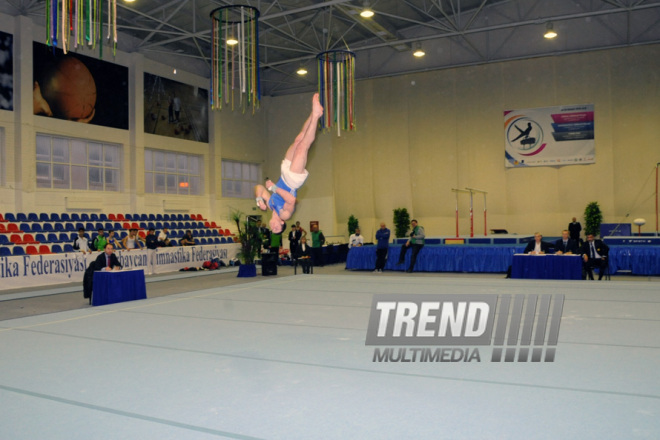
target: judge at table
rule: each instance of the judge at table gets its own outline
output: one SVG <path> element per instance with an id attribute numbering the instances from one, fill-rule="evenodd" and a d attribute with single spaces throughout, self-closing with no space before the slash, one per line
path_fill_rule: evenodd
<path id="1" fill-rule="evenodd" d="M 117 270 L 121 269 L 122 267 L 117 257 L 114 253 L 114 248 L 112 244 L 108 243 L 105 247 L 103 253 L 99 254 L 95 262 L 95 270 L 98 271 L 102 270 L 106 271 Z"/>
<path id="2" fill-rule="evenodd" d="M 560 255 L 564 254 L 565 255 L 578 254 L 578 242 L 570 238 L 569 237 L 569 230 L 563 230 L 562 233 L 562 238 L 561 238 L 555 242 L 555 254 Z"/>
<path id="3" fill-rule="evenodd" d="M 534 235 L 534 240 L 531 240 L 527 245 L 524 251 L 525 254 L 540 255 L 545 254 L 552 250 L 553 246 L 549 243 L 542 241 L 543 236 L 539 233 L 537 231 Z"/>

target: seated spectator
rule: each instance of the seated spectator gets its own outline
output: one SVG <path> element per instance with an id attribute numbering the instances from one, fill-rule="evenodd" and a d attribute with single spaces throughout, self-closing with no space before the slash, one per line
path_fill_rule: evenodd
<path id="1" fill-rule="evenodd" d="M 569 237 L 569 230 L 562 230 L 562 238 L 555 242 L 555 254 L 560 255 L 564 254 L 569 255 L 578 253 L 578 244 L 576 241 Z"/>
<path id="2" fill-rule="evenodd" d="M 364 242 L 364 240 L 363 236 L 361 236 L 359 227 L 358 229 L 357 227 L 354 234 L 353 234 L 349 237 L 348 248 L 363 246 Z"/>
<path id="3" fill-rule="evenodd" d="M 112 244 L 114 249 L 122 249 L 122 242 L 115 235 L 115 231 L 111 229 L 108 233 L 107 244 Z"/>
<path id="4" fill-rule="evenodd" d="M 172 246 L 168 237 L 169 231 L 167 227 L 164 227 L 160 233 L 159 234 L 157 239 L 159 247 L 160 246 L 161 247 Z"/>
<path id="5" fill-rule="evenodd" d="M 552 244 L 542 241 L 543 236 L 539 233 L 537 231 L 534 235 L 534 240 L 530 240 L 526 247 L 524 251 L 525 254 L 538 255 L 542 255 L 547 253 L 552 250 Z"/>
<path id="6" fill-rule="evenodd" d="M 117 257 L 114 253 L 114 249 L 113 244 L 107 243 L 104 249 L 104 252 L 98 255 L 95 262 L 95 270 L 98 271 L 103 270 L 107 271 L 114 270 L 118 270 L 122 268 L 122 267 Z"/>
<path id="7" fill-rule="evenodd" d="M 103 251 L 105 250 L 105 246 L 107 243 L 107 239 L 104 234 L 104 229 L 99 227 L 97 236 L 94 239 L 92 245 L 92 249 L 96 251 Z"/>
<path id="8" fill-rule="evenodd" d="M 180 245 L 185 246 L 192 246 L 197 244 L 194 238 L 193 238 L 191 230 L 187 230 L 185 234 L 181 240 L 180 241 Z"/>
<path id="9" fill-rule="evenodd" d="M 88 239 L 84 236 L 85 232 L 85 228 L 79 228 L 78 233 L 78 237 L 75 238 L 72 245 L 73 249 L 79 251 L 83 253 L 91 253 L 92 251 L 89 246 Z"/>
<path id="10" fill-rule="evenodd" d="M 282 232 L 279 233 L 271 233 L 270 236 L 270 240 L 269 245 L 270 253 L 274 253 L 278 256 L 282 247 Z"/>
<path id="11" fill-rule="evenodd" d="M 155 234 L 155 229 L 153 228 L 149 228 L 145 241 L 147 249 L 157 249 L 158 247 L 158 242 L 157 238 Z"/>
<path id="12" fill-rule="evenodd" d="M 310 273 L 310 268 L 312 264 L 312 257 L 311 248 L 307 245 L 305 237 L 302 237 L 299 245 L 296 250 L 296 254 L 294 256 L 295 259 L 297 259 L 303 270 L 303 273 L 308 274 Z"/>
<path id="13" fill-rule="evenodd" d="M 599 268 L 599 280 L 601 280 L 608 266 L 608 259 L 609 247 L 601 240 L 594 239 L 594 234 L 588 234 L 587 239 L 580 250 L 584 260 L 583 269 L 584 269 L 583 278 L 585 280 L 587 275 L 591 281 L 594 279 L 593 274 L 593 268 Z"/>
<path id="14" fill-rule="evenodd" d="M 125 237 L 122 241 L 123 247 L 127 250 L 142 250 L 143 246 L 137 234 L 137 229 L 129 229 L 129 235 Z"/>

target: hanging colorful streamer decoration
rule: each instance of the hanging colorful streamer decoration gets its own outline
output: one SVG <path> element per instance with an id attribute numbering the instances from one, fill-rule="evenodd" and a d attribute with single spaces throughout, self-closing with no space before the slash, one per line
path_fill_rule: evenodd
<path id="1" fill-rule="evenodd" d="M 244 112 L 251 105 L 253 114 L 259 106 L 261 97 L 259 63 L 259 35 L 258 26 L 259 10 L 251 6 L 233 5 L 217 8 L 211 12 L 212 25 L 211 84 L 211 109 L 216 110 L 221 110 L 224 102 L 233 111 L 237 106 Z"/>
<path id="2" fill-rule="evenodd" d="M 321 128 L 329 130 L 336 126 L 338 136 L 341 136 L 341 129 L 348 131 L 354 131 L 356 127 L 354 108 L 355 88 L 355 53 L 345 50 L 333 50 L 317 54 L 318 66 L 318 80 L 320 101 L 324 108 L 324 114 L 320 121 Z"/>
<path id="3" fill-rule="evenodd" d="M 65 54 L 72 48 L 77 49 L 81 47 L 88 47 L 94 49 L 99 46 L 100 59 L 102 58 L 103 42 L 104 0 L 46 0 L 46 16 L 47 44 L 52 47 L 59 47 Z M 114 54 L 116 55 L 117 45 L 117 0 L 105 0 L 107 7 L 105 14 L 107 21 L 107 31 L 106 38 L 112 45 Z"/>

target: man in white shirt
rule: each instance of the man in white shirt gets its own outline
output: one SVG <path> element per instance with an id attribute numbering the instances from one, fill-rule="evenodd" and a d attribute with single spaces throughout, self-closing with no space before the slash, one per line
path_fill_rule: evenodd
<path id="1" fill-rule="evenodd" d="M 168 228 L 164 227 L 157 237 L 157 240 L 159 244 L 159 246 L 170 246 L 170 241 L 168 237 Z"/>
<path id="2" fill-rule="evenodd" d="M 78 237 L 75 238 L 72 246 L 74 250 L 77 250 L 83 253 L 90 253 L 92 252 L 89 246 L 88 239 L 84 236 L 85 232 L 85 228 L 79 228 L 78 233 Z"/>
<path id="3" fill-rule="evenodd" d="M 348 247 L 349 249 L 355 246 L 363 246 L 364 242 L 364 240 L 363 236 L 361 236 L 359 228 L 356 228 L 355 233 L 350 236 L 349 238 Z"/>

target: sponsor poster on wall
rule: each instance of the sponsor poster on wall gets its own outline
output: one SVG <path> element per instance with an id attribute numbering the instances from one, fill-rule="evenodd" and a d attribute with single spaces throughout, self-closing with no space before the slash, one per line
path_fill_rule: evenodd
<path id="1" fill-rule="evenodd" d="M 0 31 L 0 110 L 13 110 L 13 35 Z"/>
<path id="2" fill-rule="evenodd" d="M 207 143 L 209 139 L 208 91 L 202 88 L 192 86 L 144 72 L 144 122 L 145 132 L 153 134 Z"/>
<path id="3" fill-rule="evenodd" d="M 39 43 L 33 42 L 33 94 L 34 114 L 113 128 L 128 129 L 128 68 L 126 67 L 70 52 L 64 54 L 62 50 Z"/>
<path id="4" fill-rule="evenodd" d="M 530 109 L 508 110 L 504 112 L 505 156 L 505 167 L 544 166 L 559 166 L 595 163 L 594 120 L 594 104 L 582 104 Z"/>

